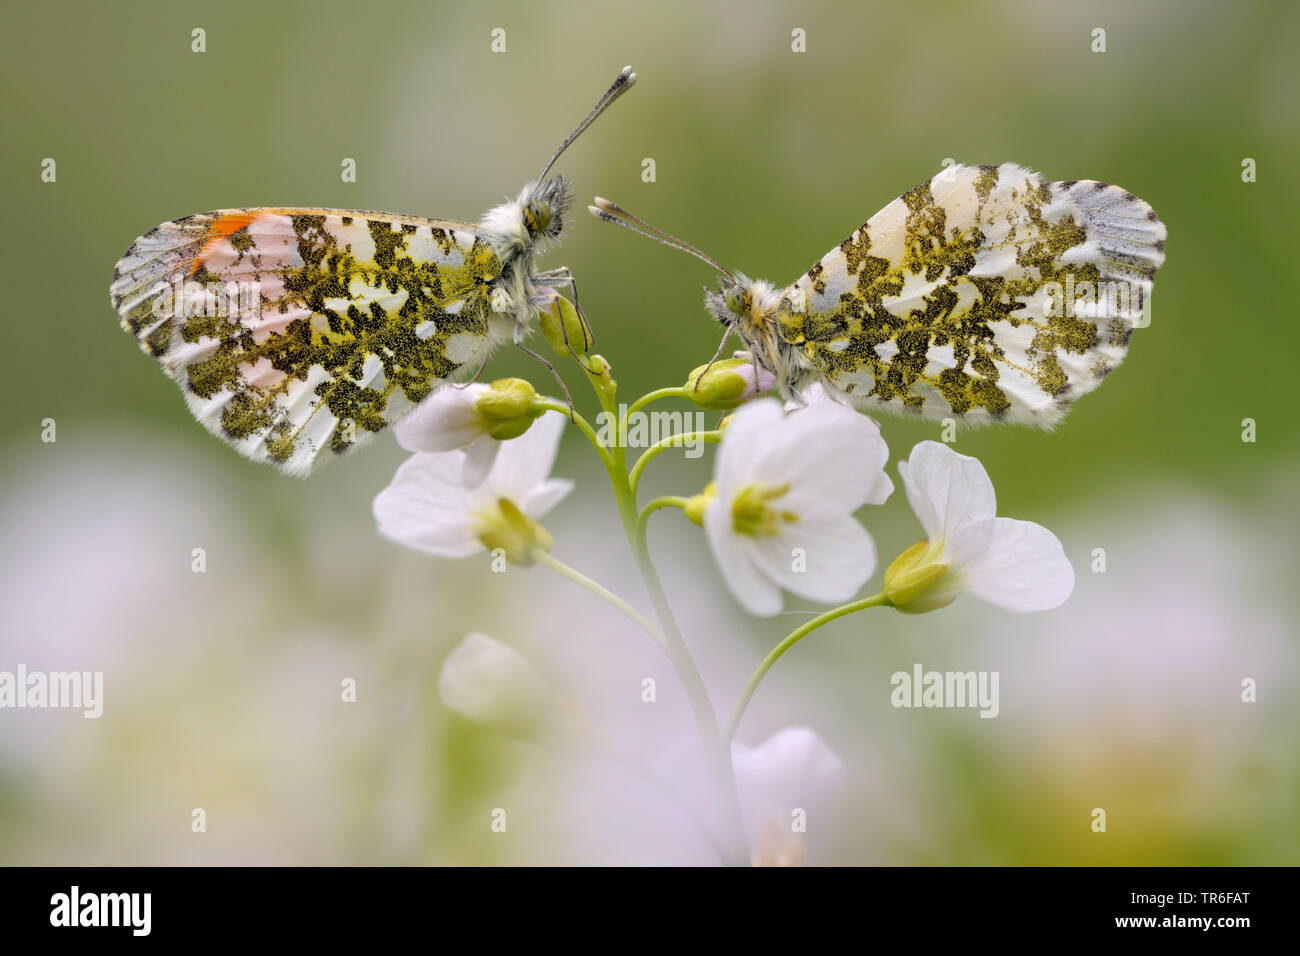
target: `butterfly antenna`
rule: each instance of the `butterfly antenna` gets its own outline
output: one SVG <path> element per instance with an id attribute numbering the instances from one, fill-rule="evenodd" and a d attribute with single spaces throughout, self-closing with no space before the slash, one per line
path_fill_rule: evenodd
<path id="1" fill-rule="evenodd" d="M 596 196 L 593 205 L 588 205 L 588 211 L 597 219 L 615 224 L 644 237 L 694 256 L 709 265 L 733 283 L 737 281 L 731 272 L 696 247 L 665 232 L 649 224 L 610 201 Z"/>
<path id="2" fill-rule="evenodd" d="M 556 150 L 538 177 L 538 181 L 543 180 L 560 156 L 599 115 L 620 96 L 633 86 L 637 78 L 630 66 L 625 66 L 608 89 L 578 126 L 571 132 Z"/>

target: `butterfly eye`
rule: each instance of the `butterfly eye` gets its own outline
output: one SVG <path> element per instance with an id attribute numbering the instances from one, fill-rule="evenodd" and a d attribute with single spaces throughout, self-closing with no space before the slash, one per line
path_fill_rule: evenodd
<path id="1" fill-rule="evenodd" d="M 552 210 L 550 204 L 543 202 L 537 202 L 530 206 L 528 210 L 529 225 L 531 226 L 530 232 L 535 235 L 546 232 L 552 220 Z"/>
<path id="2" fill-rule="evenodd" d="M 744 308 L 744 295 L 742 290 L 738 287 L 732 287 L 726 290 L 725 297 L 725 304 L 730 311 L 738 315 L 743 314 Z"/>

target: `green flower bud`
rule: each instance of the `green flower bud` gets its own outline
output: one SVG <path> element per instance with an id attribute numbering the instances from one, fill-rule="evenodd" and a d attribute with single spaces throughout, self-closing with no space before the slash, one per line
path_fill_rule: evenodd
<path id="1" fill-rule="evenodd" d="M 937 559 L 942 557 L 942 548 L 936 548 L 928 541 L 920 541 L 907 549 L 891 562 L 884 575 L 884 589 L 891 602 L 901 611 L 908 613 L 921 613 L 947 606 L 956 598 L 956 592 L 938 591 L 935 586 L 948 574 L 949 566 Z"/>
<path id="2" fill-rule="evenodd" d="M 483 419 L 483 427 L 487 434 L 498 440 L 506 440 L 518 437 L 528 430 L 534 420 L 545 411 L 533 386 L 527 381 L 515 377 L 494 381 L 475 402 L 474 409 Z"/>
<path id="3" fill-rule="evenodd" d="M 617 383 L 612 376 L 612 366 L 604 357 L 598 354 L 592 354 L 585 357 L 583 363 L 593 380 L 593 385 L 601 395 L 608 399 L 613 399 L 617 391 Z"/>
<path id="4" fill-rule="evenodd" d="M 562 296 L 557 296 L 549 309 L 539 315 L 539 326 L 545 338 L 556 354 L 565 357 L 575 354 L 580 357 L 586 354 L 594 343 L 589 329 L 585 325 L 572 304 Z"/>
<path id="5" fill-rule="evenodd" d="M 729 410 L 770 389 L 774 382 L 774 376 L 760 365 L 756 372 L 752 359 L 732 358 L 697 367 L 691 372 L 684 387 L 690 400 L 702 408 L 713 410 Z"/>
<path id="6" fill-rule="evenodd" d="M 682 510 L 687 518 L 698 526 L 703 526 L 704 514 L 708 506 L 716 496 L 716 482 L 710 481 L 700 494 L 692 496 Z"/>

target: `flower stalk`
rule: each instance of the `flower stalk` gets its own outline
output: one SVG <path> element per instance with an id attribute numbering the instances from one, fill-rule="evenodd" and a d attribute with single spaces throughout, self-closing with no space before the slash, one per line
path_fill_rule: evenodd
<path id="1" fill-rule="evenodd" d="M 793 646 L 819 628 L 841 617 L 869 608 L 891 606 L 892 602 L 883 591 L 875 595 L 833 608 L 813 618 L 793 631 L 779 642 L 762 661 L 751 676 L 733 710 L 724 732 L 725 739 L 731 740 L 735 735 L 749 703 L 761 682 L 774 664 Z"/>

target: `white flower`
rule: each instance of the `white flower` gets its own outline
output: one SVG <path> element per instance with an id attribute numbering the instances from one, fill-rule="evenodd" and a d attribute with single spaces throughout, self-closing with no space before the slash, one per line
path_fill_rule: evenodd
<path id="1" fill-rule="evenodd" d="M 1026 612 L 1056 608 L 1072 594 L 1075 575 L 1059 541 L 1049 530 L 1031 522 L 996 517 L 996 494 L 986 471 L 977 459 L 956 453 L 944 444 L 927 440 L 916 445 L 908 459 L 898 466 L 909 502 L 929 537 L 901 554 L 886 572 L 886 592 L 900 609 L 919 612 L 943 607 L 964 591 L 1006 610 Z"/>
<path id="2" fill-rule="evenodd" d="M 541 412 L 536 406 L 537 395 L 530 383 L 519 379 L 503 379 L 490 384 L 448 385 L 437 389 L 407 415 L 394 425 L 394 434 L 401 447 L 411 452 L 443 452 L 464 448 L 467 452 L 463 462 L 463 482 L 468 488 L 481 483 L 491 469 L 502 442 L 522 435 Z"/>
<path id="3" fill-rule="evenodd" d="M 417 453 L 400 466 L 391 483 L 374 499 L 373 512 L 381 534 L 405 546 L 443 557 L 466 557 L 500 546 L 510 561 L 526 565 L 533 547 L 550 548 L 550 538 L 536 521 L 563 499 L 573 487 L 572 481 L 548 478 L 566 421 L 561 414 L 545 415 L 523 435 L 504 443 L 483 481 L 470 486 L 464 478 L 466 451 Z"/>
<path id="4" fill-rule="evenodd" d="M 472 633 L 445 659 L 439 679 L 439 693 L 447 707 L 478 723 L 522 737 L 534 736 L 547 724 L 553 712 L 555 700 L 551 688 L 529 661 L 512 648 L 482 634 Z"/>
<path id="5" fill-rule="evenodd" d="M 789 727 L 777 733 L 754 749 L 732 742 L 732 761 L 746 829 L 755 865 L 779 865 L 802 864 L 804 856 L 804 834 L 814 831 L 825 834 L 833 832 L 835 808 L 844 787 L 845 768 L 841 760 L 811 728 Z"/>
<path id="6" fill-rule="evenodd" d="M 882 504 L 894 488 L 883 468 L 889 453 L 876 422 L 843 406 L 826 401 L 785 414 L 776 399 L 762 399 L 742 407 L 723 433 L 711 497 L 703 511 L 703 525 L 726 582 L 738 602 L 753 614 L 770 617 L 782 609 L 782 587 L 812 600 L 830 603 L 849 600 L 871 576 L 876 566 L 876 548 L 869 534 L 851 515 L 864 504 Z"/>

